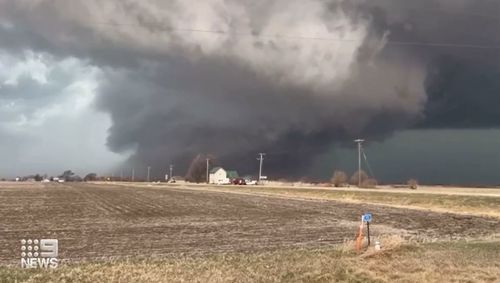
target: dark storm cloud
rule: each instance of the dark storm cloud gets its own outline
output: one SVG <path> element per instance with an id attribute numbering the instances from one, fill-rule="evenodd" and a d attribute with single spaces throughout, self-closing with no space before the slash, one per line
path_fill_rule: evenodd
<path id="1" fill-rule="evenodd" d="M 16 1 L 0 0 L 0 47 L 12 53 L 30 49 L 63 58 L 73 56 L 90 62 L 101 69 L 103 75 L 98 104 L 100 109 L 111 114 L 113 124 L 109 132 L 108 145 L 115 152 L 135 150 L 131 163 L 161 167 L 173 162 L 183 168 L 197 153 L 212 153 L 222 163 L 246 170 L 255 163 L 255 152 L 270 152 L 268 165 L 277 174 L 299 170 L 334 141 L 345 141 L 361 134 L 380 139 L 396 129 L 417 125 L 424 127 L 466 127 L 497 126 L 500 121 L 494 110 L 499 101 L 497 80 L 499 49 L 479 47 L 500 45 L 498 31 L 499 3 L 492 1 L 343 1 L 166 1 Z M 192 30 L 228 31 L 224 33 L 197 32 Z"/>
<path id="2" fill-rule="evenodd" d="M 425 0 L 423 1 L 373 1 L 370 9 L 374 17 L 374 26 L 379 30 L 389 30 L 391 41 L 411 44 L 405 45 L 396 44 L 386 46 L 383 53 L 390 53 L 403 48 L 413 53 L 414 57 L 426 62 L 427 66 L 426 88 L 427 102 L 423 114 L 423 119 L 416 125 L 421 128 L 475 128 L 498 127 L 500 123 L 500 112 L 496 109 L 500 102 L 500 85 L 497 78 L 500 74 L 500 33 L 498 29 L 500 25 L 500 1 L 437 1 Z"/>

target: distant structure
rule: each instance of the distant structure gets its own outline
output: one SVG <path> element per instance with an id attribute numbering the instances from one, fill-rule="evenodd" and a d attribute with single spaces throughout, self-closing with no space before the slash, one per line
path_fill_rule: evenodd
<path id="1" fill-rule="evenodd" d="M 357 139 L 353 141 L 356 143 L 357 143 L 358 155 L 358 187 L 361 187 L 361 161 L 362 143 L 366 140 L 362 139 Z"/>
<path id="2" fill-rule="evenodd" d="M 225 170 L 224 168 L 220 167 L 215 167 L 210 170 L 209 179 L 209 183 L 212 184 L 230 184 L 232 180 L 233 180 L 239 177 L 239 176 L 237 171 L 229 170 Z"/>
<path id="3" fill-rule="evenodd" d="M 358 154 L 358 187 L 361 187 L 361 182 L 362 184 L 361 177 L 362 167 L 361 160 L 363 156 L 367 168 L 369 171 L 371 178 L 375 178 L 375 176 L 369 162 L 363 147 L 363 143 L 366 141 L 363 139 L 357 139 L 353 141 L 357 144 Z"/>
<path id="4" fill-rule="evenodd" d="M 227 172 L 226 170 L 226 175 L 229 180 L 231 181 L 237 178 L 239 178 L 239 175 L 237 171 L 232 170 L 228 170 Z"/>
<path id="5" fill-rule="evenodd" d="M 215 167 L 211 169 L 209 175 L 209 183 L 212 184 L 225 184 L 229 183 L 229 179 L 227 177 L 227 172 L 221 167 Z"/>
<path id="6" fill-rule="evenodd" d="M 259 169 L 258 182 L 260 183 L 262 179 L 267 179 L 267 177 L 263 176 L 262 175 L 262 169 L 264 157 L 267 154 L 265 153 L 259 153 L 259 158 L 256 159 L 259 160 Z"/>
<path id="7" fill-rule="evenodd" d="M 210 172 L 209 170 L 210 166 L 210 158 L 206 158 L 206 182 L 209 183 L 210 183 L 210 174 L 209 176 Z"/>
<path id="8" fill-rule="evenodd" d="M 167 178 L 167 181 L 173 181 L 173 166 L 174 168 L 173 164 L 170 164 L 169 169 L 169 174 Z"/>

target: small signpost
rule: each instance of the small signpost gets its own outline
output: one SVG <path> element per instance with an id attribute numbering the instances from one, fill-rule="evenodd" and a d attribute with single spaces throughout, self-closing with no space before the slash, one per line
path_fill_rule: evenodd
<path id="1" fill-rule="evenodd" d="M 366 223 L 367 227 L 367 234 L 368 242 L 368 246 L 370 246 L 370 231 L 369 227 L 370 223 L 372 220 L 372 214 L 370 213 L 366 213 L 362 215 L 362 223 Z"/>

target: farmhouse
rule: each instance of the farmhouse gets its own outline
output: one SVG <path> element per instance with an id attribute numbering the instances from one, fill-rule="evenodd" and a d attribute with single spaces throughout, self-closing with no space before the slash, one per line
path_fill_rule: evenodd
<path id="1" fill-rule="evenodd" d="M 238 174 L 237 171 L 226 170 L 221 167 L 215 167 L 210 171 L 209 178 L 209 183 L 214 184 L 229 184 L 233 179 L 238 178 Z"/>
<path id="2" fill-rule="evenodd" d="M 213 167 L 215 168 L 211 169 L 209 177 L 209 183 L 214 184 L 224 184 L 229 183 L 229 179 L 227 177 L 227 172 L 221 167 Z"/>

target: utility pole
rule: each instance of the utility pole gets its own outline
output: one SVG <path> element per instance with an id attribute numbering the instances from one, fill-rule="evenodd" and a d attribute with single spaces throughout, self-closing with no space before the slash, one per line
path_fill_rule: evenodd
<path id="1" fill-rule="evenodd" d="M 123 179 L 123 168 L 120 172 L 120 180 L 122 183 Z"/>
<path id="2" fill-rule="evenodd" d="M 362 139 L 357 139 L 353 141 L 357 143 L 358 151 L 358 187 L 361 187 L 361 159 L 362 143 L 365 141 Z"/>
<path id="3" fill-rule="evenodd" d="M 135 180 L 135 168 L 132 168 L 131 181 L 134 182 Z"/>
<path id="4" fill-rule="evenodd" d="M 173 165 L 171 164 L 170 163 L 169 172 L 169 177 L 167 181 L 173 180 L 172 179 L 173 169 Z"/>
<path id="5" fill-rule="evenodd" d="M 210 159 L 208 158 L 206 158 L 206 181 L 208 185 L 209 183 L 209 163 Z"/>
<path id="6" fill-rule="evenodd" d="M 258 182 L 260 183 L 262 176 L 262 169 L 264 157 L 267 154 L 263 153 L 259 153 L 259 158 L 256 159 L 259 160 L 259 169 Z"/>
<path id="7" fill-rule="evenodd" d="M 150 182 L 150 174 L 151 166 L 148 166 L 147 169 L 147 182 Z"/>

